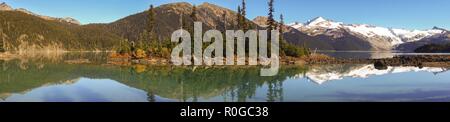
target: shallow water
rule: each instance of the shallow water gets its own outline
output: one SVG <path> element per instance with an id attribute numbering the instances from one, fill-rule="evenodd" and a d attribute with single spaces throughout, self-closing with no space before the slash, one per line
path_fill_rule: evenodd
<path id="1" fill-rule="evenodd" d="M 16 59 L 5 61 L 0 61 L 0 101 L 13 102 L 19 101 L 44 102 L 77 102 L 81 101 L 90 102 L 179 102 L 187 101 L 202 102 L 263 102 L 278 101 L 289 102 L 314 101 L 318 102 L 337 101 L 450 101 L 450 72 L 447 72 L 448 68 L 434 67 L 419 68 L 415 67 L 390 67 L 386 70 L 377 70 L 370 64 L 338 65 L 304 66 L 283 66 L 277 76 L 271 77 L 259 77 L 259 67 L 237 67 L 203 68 L 156 66 L 146 66 L 140 65 L 125 67 L 105 65 L 105 54 L 80 53 L 67 55 L 52 59 L 44 58 Z M 64 63 L 66 60 L 81 59 L 89 59 L 92 63 L 84 64 L 70 64 Z"/>

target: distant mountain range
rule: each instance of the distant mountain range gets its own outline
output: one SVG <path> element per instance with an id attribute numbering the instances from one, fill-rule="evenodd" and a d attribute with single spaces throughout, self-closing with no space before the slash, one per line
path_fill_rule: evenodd
<path id="1" fill-rule="evenodd" d="M 80 25 L 80 22 L 77 20 L 73 18 L 69 17 L 60 18 L 45 16 L 36 14 L 27 10 L 23 8 L 14 9 L 8 5 L 4 2 L 0 4 L 0 11 L 17 11 L 32 15 L 37 16 L 43 19 L 48 20 L 54 20 L 62 22 L 65 22 L 73 24 Z"/>
<path id="2" fill-rule="evenodd" d="M 6 46 L 8 50 L 25 50 L 31 47 L 36 48 L 43 48 L 54 47 L 61 48 L 65 50 L 110 50 L 118 46 L 121 40 L 137 41 L 140 35 L 146 29 L 148 10 L 128 16 L 111 23 L 81 25 L 78 21 L 72 18 L 58 18 L 45 16 L 33 13 L 25 9 L 14 9 L 3 2 L 0 6 L 0 24 L 3 28 L 0 31 L 1 39 L 6 40 Z M 301 46 L 306 46 L 312 49 L 325 50 L 333 50 L 344 51 L 348 50 L 371 51 L 388 51 L 393 50 L 412 51 L 421 46 L 428 44 L 440 44 L 450 42 L 450 34 L 447 30 L 435 27 L 429 30 L 414 30 L 396 29 L 373 26 L 366 24 L 345 24 L 341 22 L 336 22 L 320 17 L 318 17 L 305 23 L 295 23 L 289 24 L 283 27 L 285 31 L 284 36 L 285 40 L 294 45 Z M 169 38 L 173 31 L 181 28 L 182 22 L 193 23 L 193 21 L 190 17 L 193 5 L 184 2 L 161 5 L 155 8 L 156 16 L 156 32 L 160 41 L 169 41 Z M 237 29 L 237 12 L 223 7 L 208 3 L 204 3 L 196 6 L 197 10 L 196 18 L 203 23 L 203 30 L 215 29 L 220 30 L 233 29 Z M 267 17 L 260 16 L 252 20 L 245 19 L 249 24 L 250 28 L 264 29 L 266 26 Z"/>
<path id="3" fill-rule="evenodd" d="M 411 51 L 417 48 L 426 44 L 435 43 L 441 44 L 450 42 L 450 32 L 444 29 L 436 27 L 428 30 L 412 30 L 389 28 L 375 26 L 367 24 L 345 24 L 341 22 L 337 22 L 323 18 L 324 17 L 317 17 L 305 23 L 293 23 L 288 25 L 310 36 L 316 37 L 317 36 L 323 36 L 330 37 L 334 39 L 355 39 L 356 36 L 357 41 L 365 42 L 370 45 L 369 50 L 384 50 L 382 51 L 390 50 Z"/>

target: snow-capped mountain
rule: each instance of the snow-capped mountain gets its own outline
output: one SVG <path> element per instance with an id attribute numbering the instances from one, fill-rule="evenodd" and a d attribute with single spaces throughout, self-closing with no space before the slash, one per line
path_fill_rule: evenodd
<path id="1" fill-rule="evenodd" d="M 374 65 L 357 65 L 353 66 L 322 66 L 313 68 L 305 74 L 300 74 L 295 78 L 306 78 L 313 82 L 318 84 L 322 84 L 326 82 L 336 80 L 340 80 L 348 77 L 351 78 L 368 78 L 371 76 L 376 76 L 381 75 L 398 73 L 411 72 L 423 72 L 438 73 L 447 71 L 448 69 L 444 68 L 440 68 L 428 67 L 421 68 L 409 66 L 395 67 L 390 67 L 389 66 L 387 70 L 379 70 L 374 67 Z"/>
<path id="2" fill-rule="evenodd" d="M 345 24 L 342 22 L 337 22 L 323 18 L 324 17 L 318 17 L 305 23 L 293 23 L 288 25 L 298 30 L 311 36 L 316 36 L 323 35 L 330 36 L 336 38 L 345 38 L 343 33 L 347 32 L 354 36 L 366 41 L 371 44 L 374 49 L 371 50 L 392 50 L 400 45 L 405 43 L 418 41 L 427 38 L 431 38 L 435 36 L 439 36 L 448 32 L 447 30 L 436 28 L 431 29 L 427 30 L 413 30 L 399 29 L 380 27 L 367 24 Z"/>
<path id="3" fill-rule="evenodd" d="M 313 28 L 316 27 L 322 27 L 331 29 L 335 28 L 339 28 L 344 24 L 341 22 L 336 22 L 328 20 L 322 17 L 318 17 L 314 19 L 309 21 L 305 24 L 303 25 L 307 25 L 305 27 Z"/>
<path id="4" fill-rule="evenodd" d="M 35 16 L 39 17 L 46 20 L 52 20 L 61 22 L 65 22 L 73 24 L 80 25 L 80 22 L 78 20 L 68 17 L 60 18 L 45 16 L 37 14 L 34 13 L 23 8 L 14 9 L 4 2 L 0 4 L 0 11 L 17 11 L 21 12 Z"/>

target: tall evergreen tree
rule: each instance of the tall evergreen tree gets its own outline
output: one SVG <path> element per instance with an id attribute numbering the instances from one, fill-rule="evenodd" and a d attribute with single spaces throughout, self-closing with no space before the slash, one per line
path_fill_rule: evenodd
<path id="1" fill-rule="evenodd" d="M 190 18 L 193 22 L 187 23 L 188 27 L 189 26 L 187 30 L 188 30 L 191 35 L 191 37 L 194 37 L 194 29 L 195 27 L 194 22 L 198 21 L 197 14 L 197 9 L 196 5 L 193 5 L 192 11 L 191 12 L 189 16 Z M 187 20 L 186 18 L 186 22 L 188 22 Z"/>
<path id="2" fill-rule="evenodd" d="M 151 33 L 152 32 L 154 32 L 155 20 L 155 13 L 154 6 L 152 5 L 150 5 L 150 7 L 148 11 L 148 24 L 147 31 Z"/>
<path id="3" fill-rule="evenodd" d="M 237 18 L 236 22 L 237 22 L 236 26 L 238 26 L 235 28 L 239 29 L 243 29 L 241 27 L 242 23 L 241 25 L 242 19 L 242 15 L 241 8 L 242 7 L 238 6 L 237 11 Z"/>
<path id="4" fill-rule="evenodd" d="M 0 52 L 5 52 L 4 45 L 5 37 L 3 36 L 5 36 L 2 29 L 0 29 Z"/>
<path id="5" fill-rule="evenodd" d="M 248 23 L 246 21 L 246 4 L 245 0 L 242 0 L 242 5 L 241 16 L 241 20 L 240 20 L 242 25 L 241 26 L 244 31 L 247 31 L 248 29 Z"/>
<path id="6" fill-rule="evenodd" d="M 271 52 L 271 45 L 272 47 L 271 40 L 272 36 L 270 35 L 272 35 L 271 31 L 274 30 L 276 30 L 277 27 L 276 22 L 275 23 L 273 12 L 274 14 L 274 8 L 273 3 L 274 5 L 274 0 L 269 0 L 268 4 L 269 8 L 268 19 L 266 24 L 268 25 L 267 30 L 268 28 L 268 34 L 267 38 L 268 44 L 268 51 Z M 268 54 L 271 55 L 271 53 Z"/>
<path id="7" fill-rule="evenodd" d="M 223 33 L 225 33 L 228 28 L 227 27 L 227 23 L 228 25 L 227 20 L 227 18 L 226 11 L 223 11 L 222 17 L 223 19 Z"/>
<path id="8" fill-rule="evenodd" d="M 273 3 L 274 5 L 274 0 L 269 0 L 268 4 L 269 8 L 268 18 L 267 23 L 269 31 L 272 30 L 276 29 L 276 23 L 275 25 L 276 21 L 275 23 L 273 12 L 274 14 L 274 10 Z"/>
<path id="9" fill-rule="evenodd" d="M 284 32 L 283 27 L 285 23 L 284 22 L 284 18 L 282 13 L 280 16 L 280 23 L 278 28 L 279 28 L 280 37 L 279 35 L 280 38 L 280 42 L 283 42 L 284 40 L 283 34 Z"/>
<path id="10" fill-rule="evenodd" d="M 159 41 L 157 41 L 156 36 L 155 28 L 156 22 L 154 6 L 152 5 L 150 5 L 150 7 L 148 11 L 148 20 L 147 29 L 143 32 L 147 34 L 141 34 L 142 41 L 143 40 L 149 39 L 150 49 L 151 53 L 157 54 L 159 50 L 161 47 L 161 42 Z M 157 50 L 153 49 L 155 48 L 159 49 Z M 148 36 L 149 38 L 146 37 Z"/>
<path id="11" fill-rule="evenodd" d="M 279 27 L 279 31 L 280 35 L 279 35 L 281 50 L 283 50 L 279 53 L 281 53 L 281 56 L 286 56 L 287 52 L 288 54 L 290 53 L 286 51 L 288 51 L 289 47 L 289 45 L 284 39 L 283 35 L 284 31 L 283 29 L 284 23 L 284 18 L 282 13 L 280 16 L 280 19 Z"/>

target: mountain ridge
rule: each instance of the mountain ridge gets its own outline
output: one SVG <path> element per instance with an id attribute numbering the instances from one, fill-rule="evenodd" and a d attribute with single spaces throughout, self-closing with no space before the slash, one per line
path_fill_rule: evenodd
<path id="1" fill-rule="evenodd" d="M 0 35 L 0 40 L 3 44 L 3 48 L 7 51 L 21 53 L 37 52 L 60 51 L 97 50 L 111 50 L 118 46 L 119 43 L 122 39 L 117 35 L 110 33 L 106 29 L 87 25 L 78 25 L 59 22 L 60 21 L 47 20 L 40 17 L 17 11 L 0 11 Z"/>
<path id="2" fill-rule="evenodd" d="M 171 3 L 158 6 L 154 8 L 155 12 L 155 16 L 157 16 L 155 28 L 156 32 L 159 36 L 159 40 L 168 40 L 172 33 L 176 30 L 181 29 L 182 21 L 186 21 L 186 23 L 192 23 L 194 22 L 190 16 L 193 6 L 192 4 L 185 2 L 178 2 L 176 3 Z M 203 26 L 203 31 L 211 29 L 223 30 L 228 29 L 237 29 L 235 20 L 237 20 L 237 14 L 235 11 L 206 2 L 196 6 L 197 11 L 196 17 L 198 21 L 202 22 Z M 111 23 L 104 24 L 100 24 L 100 26 L 105 26 L 117 34 L 122 36 L 127 39 L 136 41 L 139 37 L 139 34 L 143 32 L 147 28 L 141 25 L 147 25 L 147 20 L 148 10 L 146 10 L 123 18 Z M 246 18 L 246 20 L 250 25 L 251 27 L 255 27 L 259 28 L 259 26 Z M 225 15 L 225 18 L 222 16 Z"/>
<path id="3" fill-rule="evenodd" d="M 69 17 L 65 17 L 61 18 L 55 17 L 46 16 L 34 13 L 24 8 L 19 8 L 15 9 L 10 6 L 4 2 L 0 3 L 0 11 L 17 11 L 21 12 L 35 16 L 48 20 L 58 21 L 60 22 L 64 22 L 72 24 L 81 25 L 81 23 L 77 20 L 73 18 Z"/>
<path id="4" fill-rule="evenodd" d="M 286 41 L 293 45 L 300 46 L 305 46 L 314 50 L 361 51 L 390 51 L 395 50 L 410 51 L 423 45 L 434 43 L 442 43 L 450 41 L 450 33 L 446 29 L 435 27 L 429 30 L 424 31 L 420 30 L 412 30 L 388 28 L 380 27 L 367 24 L 346 24 L 342 22 L 337 22 L 321 17 L 317 17 L 304 23 L 293 23 L 282 27 L 284 31 L 283 36 Z M 58 22 L 64 25 L 56 24 L 59 28 L 64 28 L 69 30 L 59 30 L 65 33 L 69 33 L 70 28 L 87 28 L 103 35 L 108 35 L 106 38 L 117 40 L 126 39 L 129 41 L 136 41 L 140 39 L 142 33 L 146 31 L 148 9 L 122 18 L 116 21 L 109 23 L 90 24 L 84 25 L 75 24 L 65 21 L 77 21 L 70 18 L 48 19 L 48 16 L 37 15 L 24 9 L 14 9 L 5 3 L 1 3 L 0 9 L 2 13 L 11 12 L 20 12 L 46 20 Z M 173 3 L 165 4 L 155 7 L 155 13 L 157 17 L 155 28 L 159 41 L 169 41 L 172 32 L 181 28 L 183 22 L 192 23 L 194 22 L 190 15 L 194 5 L 186 2 Z M 237 22 L 238 15 L 236 11 L 213 4 L 205 2 L 196 6 L 197 10 L 196 19 L 203 23 L 203 31 L 211 29 L 223 30 L 234 29 L 238 29 Z M 250 29 L 264 29 L 266 26 L 267 17 L 259 16 L 252 20 L 245 18 L 245 20 L 249 25 Z M 82 37 L 87 34 L 68 34 L 73 37 L 80 38 L 84 41 L 89 37 Z M 4 20 L 9 20 L 6 15 Z M 18 39 L 18 34 L 14 37 Z M 94 40 L 103 40 L 99 38 Z M 58 26 L 68 26 L 66 27 L 60 27 Z"/>
<path id="5" fill-rule="evenodd" d="M 412 30 L 389 28 L 382 27 L 366 24 L 345 24 L 342 22 L 337 22 L 320 17 L 315 18 L 305 23 L 293 23 L 288 25 L 293 27 L 311 36 L 323 35 L 330 36 L 334 36 L 335 38 L 344 37 L 338 33 L 342 33 L 347 32 L 360 38 L 365 41 L 369 42 L 375 49 L 373 50 L 394 50 L 398 49 L 403 50 L 412 50 L 410 49 L 403 49 L 397 47 L 402 47 L 402 44 L 407 44 L 413 42 L 419 41 L 441 35 L 444 35 L 448 33 L 448 30 L 436 27 L 428 30 Z"/>

